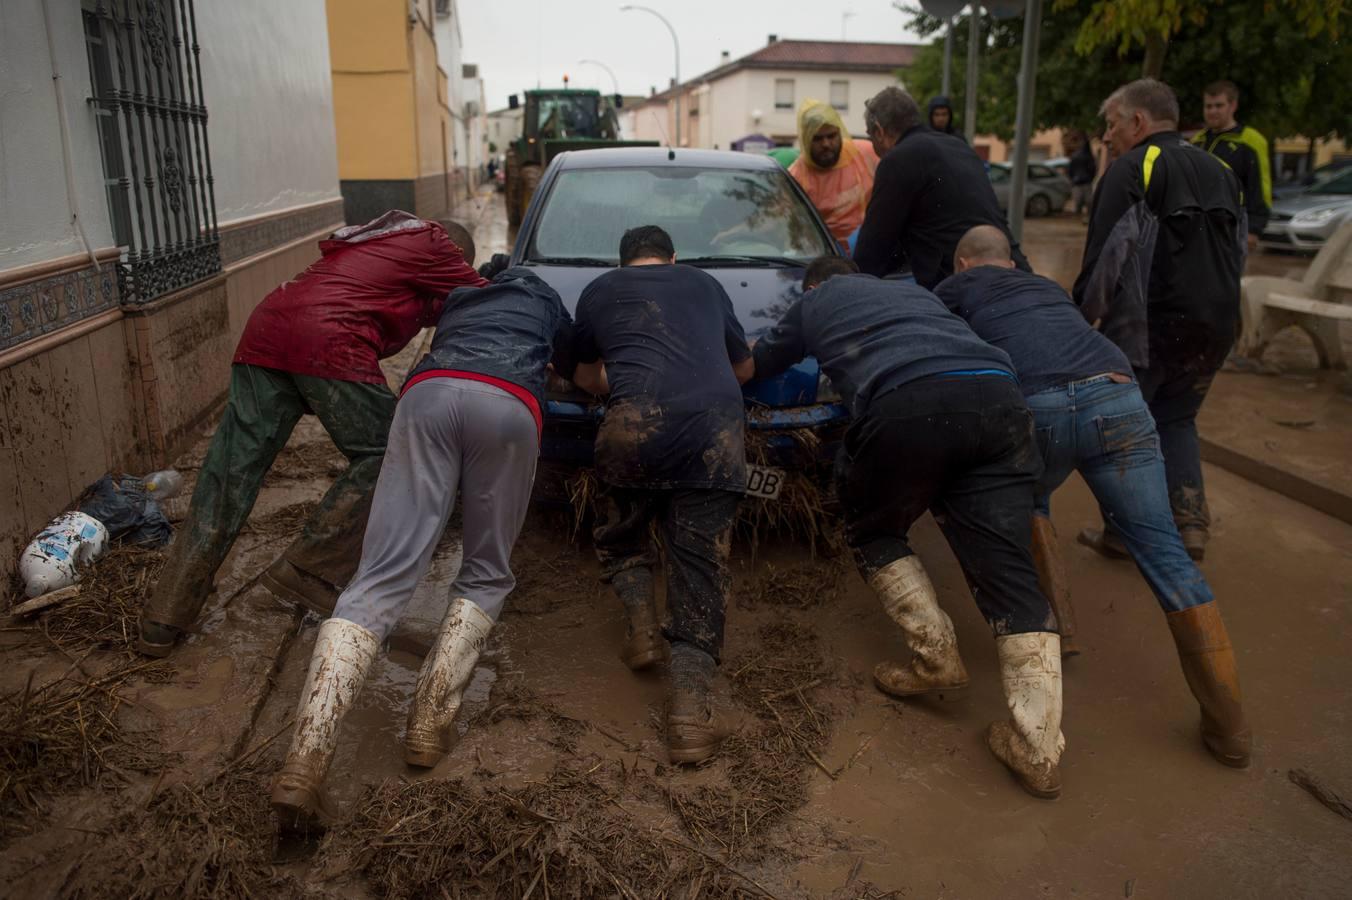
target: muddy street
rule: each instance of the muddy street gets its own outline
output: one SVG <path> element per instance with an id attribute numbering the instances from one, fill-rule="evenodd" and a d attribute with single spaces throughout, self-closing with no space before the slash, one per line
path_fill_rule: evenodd
<path id="1" fill-rule="evenodd" d="M 345 462 L 311 416 L 297 428 L 223 569 L 197 632 L 165 662 L 148 663 L 128 650 L 148 562 L 110 560 L 87 592 L 121 603 L 110 613 L 72 607 L 60 621 L 10 621 L 0 632 L 4 778 L 27 774 L 6 791 L 0 835 L 0 895 L 12 897 L 224 896 L 401 897 L 545 896 L 858 898 L 901 897 L 1338 897 L 1352 881 L 1352 826 L 1289 778 L 1300 769 L 1352 799 L 1352 664 L 1344 647 L 1352 622 L 1352 526 L 1219 468 L 1205 468 L 1214 534 L 1204 566 L 1232 632 L 1254 739 L 1254 765 L 1241 772 L 1216 765 L 1198 740 L 1197 717 L 1164 617 L 1133 565 L 1105 560 L 1074 541 L 1079 529 L 1098 524 L 1097 506 L 1077 475 L 1056 495 L 1052 513 L 1070 578 L 1083 652 L 1064 664 L 1064 795 L 1051 804 L 1028 797 L 984 745 L 986 724 L 1006 715 L 992 637 L 936 524 L 926 515 L 911 535 L 956 629 L 972 688 L 961 702 L 897 701 L 873 688 L 873 665 L 908 655 L 901 635 L 845 556 L 781 536 L 737 540 L 718 696 L 737 728 L 713 762 L 688 771 L 668 765 L 662 731 L 662 674 L 630 672 L 616 655 L 625 631 L 620 603 L 599 583 L 596 557 L 568 508 L 536 507 L 512 557 L 518 585 L 480 660 L 456 725 L 462 736 L 447 760 L 425 774 L 405 766 L 399 741 L 420 665 L 459 565 L 459 516 L 453 517 L 413 602 L 343 727 L 326 788 L 335 826 L 308 844 L 275 843 L 266 789 L 285 752 L 318 624 L 255 583 Z M 1077 269 L 1083 226 L 1066 217 L 1030 222 L 1026 247 L 1034 265 L 1066 284 Z M 461 211 L 476 235 L 480 260 L 509 247 L 501 195 L 483 193 Z M 396 385 L 420 355 L 426 334 L 384 365 Z M 63 771 L 33 772 L 24 759 L 60 747 Z M 206 436 L 177 465 L 191 485 Z M 68 697 L 71 674 L 85 693 Z"/>

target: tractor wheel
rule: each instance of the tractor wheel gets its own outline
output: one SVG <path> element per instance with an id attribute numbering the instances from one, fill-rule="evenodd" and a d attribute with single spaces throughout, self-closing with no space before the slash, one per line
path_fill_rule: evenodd
<path id="1" fill-rule="evenodd" d="M 1039 193 L 1029 197 L 1026 203 L 1026 216 L 1030 218 L 1040 218 L 1050 215 L 1051 211 L 1051 203 L 1050 199 L 1047 195 Z"/>
<path id="2" fill-rule="evenodd" d="M 519 192 L 519 204 L 518 223 L 523 220 L 541 180 L 542 170 L 539 165 L 527 165 L 522 167 Z"/>

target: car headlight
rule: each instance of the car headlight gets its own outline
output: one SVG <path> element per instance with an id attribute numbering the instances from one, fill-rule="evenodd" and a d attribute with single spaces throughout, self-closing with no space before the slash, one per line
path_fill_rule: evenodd
<path id="1" fill-rule="evenodd" d="M 1321 224 L 1341 214 L 1345 210 L 1335 207 L 1330 208 L 1318 209 L 1300 214 L 1293 218 L 1293 223 L 1306 224 Z"/>

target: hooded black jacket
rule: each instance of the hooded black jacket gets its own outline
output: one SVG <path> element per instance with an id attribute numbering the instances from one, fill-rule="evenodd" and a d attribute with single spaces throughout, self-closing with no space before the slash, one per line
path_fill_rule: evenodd
<path id="1" fill-rule="evenodd" d="M 958 137 L 963 138 L 962 134 L 955 129 L 953 108 L 949 98 L 944 95 L 937 95 L 929 101 L 926 122 L 933 130 Z M 949 120 L 945 128 L 936 128 L 933 124 L 933 117 L 935 110 L 945 108 L 949 113 Z"/>

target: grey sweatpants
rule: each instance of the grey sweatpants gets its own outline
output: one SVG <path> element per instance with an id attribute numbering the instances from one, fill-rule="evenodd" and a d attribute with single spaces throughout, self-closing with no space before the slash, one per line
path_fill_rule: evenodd
<path id="1" fill-rule="evenodd" d="M 537 425 L 526 405 L 509 393 L 492 385 L 456 378 L 432 378 L 414 385 L 405 392 L 397 406 L 382 467 L 375 489 L 358 571 L 337 601 L 333 616 L 360 624 L 384 640 L 395 626 L 429 565 L 460 490 L 463 506 L 463 560 L 448 599 L 467 598 L 496 621 L 515 582 L 508 560 L 527 513 L 539 448 Z"/>

